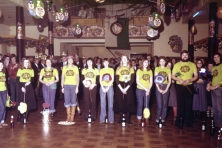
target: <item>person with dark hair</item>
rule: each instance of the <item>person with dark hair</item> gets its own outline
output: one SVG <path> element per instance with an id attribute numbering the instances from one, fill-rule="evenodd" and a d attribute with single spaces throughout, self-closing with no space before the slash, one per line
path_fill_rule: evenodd
<path id="1" fill-rule="evenodd" d="M 169 98 L 168 105 L 173 108 L 173 112 L 174 116 L 173 118 L 175 122 L 177 115 L 177 100 L 176 91 L 175 84 L 175 80 L 171 79 L 171 85 L 169 89 Z M 172 72 L 173 67 L 173 63 L 170 61 L 168 61 L 166 65 L 166 67 L 168 67 Z"/>
<path id="2" fill-rule="evenodd" d="M 143 108 L 147 107 L 148 109 L 149 107 L 149 103 L 151 92 L 151 88 L 153 84 L 153 73 L 148 64 L 148 60 L 146 59 L 142 62 L 142 66 L 137 70 L 136 75 L 136 80 L 137 86 L 136 90 L 137 106 L 137 114 L 138 124 L 140 125 L 141 123 Z M 150 124 L 149 123 L 149 119 L 146 119 L 146 125 Z"/>
<path id="3" fill-rule="evenodd" d="M 212 79 L 212 74 L 211 76 L 212 69 L 214 65 L 214 61 L 209 61 L 207 65 L 206 74 L 206 76 L 205 77 L 207 82 L 205 83 L 208 84 Z M 207 100 L 208 110 L 211 110 L 212 104 L 211 94 L 210 90 L 207 89 L 206 94 Z"/>
<path id="4" fill-rule="evenodd" d="M 113 68 L 108 67 L 109 63 L 108 59 L 106 57 L 103 61 L 103 66 L 105 67 L 101 69 L 100 72 L 100 98 L 101 106 L 100 119 L 100 123 L 104 123 L 105 122 L 105 118 L 107 114 L 106 111 L 106 96 L 107 94 L 108 104 L 108 120 L 110 124 L 114 123 L 114 118 L 113 103 L 114 99 L 113 101 L 114 91 L 113 87 L 114 77 L 114 72 Z"/>
<path id="5" fill-rule="evenodd" d="M 188 51 L 184 50 L 183 50 L 180 55 L 180 59 L 181 61 L 176 63 L 173 68 L 172 74 L 172 78 L 176 81 L 177 103 L 178 112 L 177 117 L 175 124 L 177 126 L 181 129 L 183 128 L 183 123 L 185 122 L 188 127 L 193 127 L 193 116 L 192 112 L 193 94 L 194 87 L 193 86 L 193 82 L 197 80 L 198 76 L 196 65 L 192 62 L 189 61 L 189 55 Z"/>
<path id="6" fill-rule="evenodd" d="M 194 84 L 194 88 L 196 93 L 194 93 L 193 102 L 194 119 L 201 120 L 205 120 L 205 117 L 207 109 L 207 105 L 206 90 L 206 79 L 204 78 L 206 73 L 206 69 L 205 69 L 202 61 L 199 57 L 199 59 L 196 59 L 196 64 L 198 72 L 198 79 Z"/>
<path id="7" fill-rule="evenodd" d="M 33 86 L 33 88 L 35 92 L 36 98 L 40 97 L 39 96 L 39 91 L 40 93 L 39 88 L 39 75 L 40 71 L 39 62 L 40 61 L 38 57 L 35 57 L 34 60 L 33 64 L 32 62 L 32 67 L 34 71 L 34 79 L 32 84 Z"/>
<path id="8" fill-rule="evenodd" d="M 23 102 L 27 104 L 27 111 L 24 113 L 23 114 L 24 119 L 23 122 L 25 125 L 28 120 L 28 115 L 30 111 L 36 109 L 36 101 L 33 88 L 31 83 L 33 82 L 34 74 L 34 72 L 31 66 L 31 64 L 29 60 L 28 59 L 24 59 L 21 63 L 22 63 L 21 67 L 18 70 L 16 78 L 19 88 L 18 102 L 17 105 L 21 107 L 21 103 Z M 20 122 L 21 116 L 22 116 L 21 111 L 22 113 L 21 108 L 18 107 L 19 111 L 18 113 L 17 122 Z"/>
<path id="9" fill-rule="evenodd" d="M 9 125 L 5 123 L 6 111 L 6 107 L 7 91 L 7 86 L 6 79 L 7 81 L 6 72 L 3 61 L 0 60 L 0 128 L 3 128 L 3 126 L 7 126 Z"/>
<path id="10" fill-rule="evenodd" d="M 120 66 L 117 68 L 115 76 L 115 81 L 117 86 L 115 94 L 114 103 L 114 110 L 117 112 L 119 112 L 120 116 L 118 123 L 119 125 L 122 121 L 122 119 L 123 115 L 126 115 L 126 123 L 130 124 L 130 125 L 132 124 L 130 120 L 130 114 L 136 110 L 135 106 L 133 86 L 135 75 L 134 69 L 130 66 L 130 62 L 127 56 L 125 55 L 124 55 L 121 57 Z"/>
<path id="11" fill-rule="evenodd" d="M 63 67 L 62 71 L 61 80 L 61 85 L 62 91 L 64 94 L 65 103 L 64 104 L 66 108 L 67 117 L 66 122 L 72 122 L 73 124 L 74 120 L 75 112 L 77 104 L 77 95 L 79 91 L 79 72 L 78 67 L 74 65 L 74 57 L 72 56 L 68 56 L 67 59 L 67 65 Z"/>
<path id="12" fill-rule="evenodd" d="M 8 65 L 8 70 L 9 80 L 10 78 L 9 82 L 10 90 L 11 100 L 14 102 L 18 101 L 18 85 L 16 81 L 16 77 L 18 69 L 19 69 L 19 65 L 16 61 L 16 55 L 14 54 L 12 54 L 11 57 L 10 61 L 12 62 Z"/>
<path id="13" fill-rule="evenodd" d="M 50 59 L 46 59 L 46 67 L 41 69 L 39 77 L 39 80 L 42 84 L 42 90 L 44 101 L 50 105 L 49 107 L 50 115 L 50 119 L 52 122 L 54 114 L 56 110 L 55 109 L 55 96 L 57 87 L 57 83 L 59 80 L 58 72 L 56 68 L 52 67 L 52 63 Z"/>
<path id="14" fill-rule="evenodd" d="M 215 53 L 213 56 L 213 57 L 215 64 L 213 68 L 212 69 L 212 73 L 211 71 L 212 77 L 212 81 L 208 83 L 207 88 L 208 91 L 211 90 L 212 104 L 213 111 L 214 117 L 215 126 L 219 128 L 222 126 L 222 71 L 221 54 L 219 53 Z"/>
<path id="15" fill-rule="evenodd" d="M 156 67 L 155 70 L 155 76 L 162 75 L 164 78 L 164 80 L 162 84 L 157 84 L 156 82 L 156 93 L 157 107 L 156 122 L 158 125 L 160 119 L 163 124 L 165 122 L 166 114 L 167 116 L 167 111 L 169 95 L 169 90 L 171 83 L 171 69 L 170 69 L 167 67 L 165 67 L 166 62 L 166 58 L 164 57 L 159 57 L 158 62 L 159 67 Z"/>
<path id="16" fill-rule="evenodd" d="M 94 63 L 92 58 L 88 58 L 86 61 L 86 66 L 82 71 L 83 88 L 83 92 L 84 96 L 83 95 L 84 101 L 84 118 L 87 122 L 88 116 L 90 113 L 91 115 L 92 121 L 95 121 L 96 119 L 96 100 L 97 90 L 97 86 L 99 83 L 99 73 L 98 69 L 94 67 Z"/>

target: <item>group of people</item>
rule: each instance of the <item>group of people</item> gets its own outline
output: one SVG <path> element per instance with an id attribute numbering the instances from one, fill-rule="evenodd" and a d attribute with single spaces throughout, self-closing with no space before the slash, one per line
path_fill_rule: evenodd
<path id="1" fill-rule="evenodd" d="M 114 112 L 119 112 L 119 118 L 118 123 L 121 124 L 123 116 L 125 116 L 127 124 L 132 124 L 130 118 L 131 114 L 136 112 L 139 126 L 144 117 L 143 112 L 143 108 L 150 108 L 150 98 L 155 96 L 157 104 L 156 116 L 155 119 L 157 124 L 160 120 L 164 124 L 166 119 L 168 106 L 173 107 L 175 125 L 181 129 L 185 123 L 189 127 L 193 127 L 194 119 L 193 112 L 197 111 L 205 113 L 212 99 L 212 105 L 214 116 L 215 125 L 219 128 L 222 124 L 222 89 L 221 85 L 222 81 L 222 71 L 221 56 L 218 52 L 214 54 L 214 62 L 209 62 L 208 67 L 204 67 L 203 59 L 196 59 L 196 63 L 190 62 L 188 51 L 182 50 L 178 63 L 175 58 L 170 59 L 162 56 L 160 57 L 148 55 L 147 57 L 137 61 L 133 60 L 130 61 L 125 54 L 117 60 L 104 58 L 103 60 L 90 58 L 84 58 L 80 67 L 78 56 L 70 55 L 62 58 L 62 63 L 53 66 L 52 59 L 48 58 L 39 62 L 37 57 L 31 65 L 29 59 L 24 58 L 20 64 L 16 63 L 16 55 L 11 55 L 11 61 L 7 66 L 4 61 L 0 61 L 0 106 L 1 104 L 0 115 L 1 127 L 6 126 L 5 119 L 5 103 L 8 93 L 7 88 L 9 84 L 11 100 L 17 102 L 17 106 L 21 102 L 27 103 L 27 110 L 24 114 L 18 113 L 17 122 L 19 122 L 22 117 L 27 120 L 28 113 L 32 110 L 36 108 L 36 99 L 42 91 L 44 101 L 48 106 L 50 113 L 52 119 L 56 110 L 55 103 L 55 99 L 56 93 L 64 92 L 64 105 L 66 109 L 66 123 L 74 122 L 74 118 L 78 101 L 78 96 L 83 98 L 84 103 L 84 118 L 86 122 L 90 113 L 93 122 L 97 117 L 97 96 L 100 95 L 100 104 L 101 110 L 99 119 L 100 123 L 104 123 L 107 116 L 109 123 L 114 124 Z M 159 75 L 164 80 L 160 83 Z M 144 121 L 149 125 L 149 118 Z M 108 113 L 106 108 L 108 102 Z M 40 68 L 41 63 L 44 66 Z M 8 79 L 10 83 L 6 83 Z"/>

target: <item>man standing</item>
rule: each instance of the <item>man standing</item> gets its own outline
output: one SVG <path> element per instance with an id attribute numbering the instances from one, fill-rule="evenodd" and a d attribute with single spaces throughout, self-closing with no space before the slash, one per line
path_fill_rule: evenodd
<path id="1" fill-rule="evenodd" d="M 14 54 L 12 54 L 10 58 L 12 59 L 10 60 L 11 62 L 8 66 L 8 71 L 10 82 L 10 87 L 11 97 L 11 101 L 15 102 L 19 100 L 16 100 L 19 98 L 17 98 L 18 96 L 18 85 L 16 81 L 16 77 L 19 66 L 19 65 L 16 61 L 16 55 Z"/>
<path id="2" fill-rule="evenodd" d="M 212 82 L 209 82 L 206 89 L 211 90 L 212 105 L 214 117 L 215 126 L 217 127 L 221 127 L 222 125 L 222 86 L 221 88 L 222 82 L 222 69 L 221 58 L 221 54 L 219 53 L 215 53 L 213 57 L 214 58 L 215 66 L 213 67 L 211 72 L 212 76 Z"/>
<path id="3" fill-rule="evenodd" d="M 181 130 L 183 127 L 183 123 L 185 122 L 188 127 L 193 127 L 193 117 L 192 110 L 193 96 L 193 92 L 194 88 L 193 83 L 198 77 L 197 69 L 195 64 L 194 63 L 189 61 L 189 56 L 188 51 L 184 50 L 183 50 L 180 55 L 180 62 L 176 63 L 174 66 L 172 73 L 172 78 L 177 81 L 176 82 L 177 103 L 178 111 L 177 117 L 175 125 L 179 127 Z"/>

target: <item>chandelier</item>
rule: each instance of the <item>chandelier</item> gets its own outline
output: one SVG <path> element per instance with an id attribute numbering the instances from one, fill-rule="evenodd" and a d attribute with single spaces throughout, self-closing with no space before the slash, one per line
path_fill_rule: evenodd
<path id="1" fill-rule="evenodd" d="M 101 3 L 102 3 L 106 0 L 96 0 L 96 2 Z"/>

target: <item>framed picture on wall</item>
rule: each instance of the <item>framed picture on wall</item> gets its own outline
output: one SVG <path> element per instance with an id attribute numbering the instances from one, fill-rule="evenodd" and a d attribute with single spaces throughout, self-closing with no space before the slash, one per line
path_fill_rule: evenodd
<path id="1" fill-rule="evenodd" d="M 147 53 L 141 53 L 137 54 L 130 54 L 130 59 L 138 59 L 147 58 Z"/>

